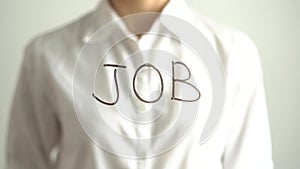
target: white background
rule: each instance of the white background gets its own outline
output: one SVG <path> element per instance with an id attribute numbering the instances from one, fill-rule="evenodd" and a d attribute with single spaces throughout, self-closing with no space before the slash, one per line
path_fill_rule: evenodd
<path id="1" fill-rule="evenodd" d="M 232 26 L 246 32 L 255 42 L 260 52 L 264 71 L 264 77 L 269 109 L 270 118 L 272 133 L 275 169 L 300 169 L 300 162 L 299 158 L 300 154 L 300 98 L 300 1 L 296 0 L 219 0 L 187 0 L 192 7 L 202 13 L 226 25 Z M 97 0 L 28 0 L 24 1 L 10 0 L 0 0 L 0 90 L 0 167 L 3 169 L 9 109 L 16 84 L 17 77 L 24 47 L 29 40 L 35 36 L 48 30 L 55 28 L 72 20 L 87 12 L 96 6 L 98 2 Z"/>

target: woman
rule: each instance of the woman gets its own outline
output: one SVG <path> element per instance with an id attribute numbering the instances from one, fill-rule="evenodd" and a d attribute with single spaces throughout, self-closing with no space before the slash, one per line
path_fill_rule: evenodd
<path id="1" fill-rule="evenodd" d="M 26 48 L 24 60 L 11 113 L 8 142 L 7 169 L 79 169 L 86 168 L 93 169 L 108 168 L 119 169 L 123 168 L 138 169 L 170 168 L 175 169 L 213 168 L 218 169 L 236 169 L 241 168 L 269 169 L 273 168 L 270 136 L 261 69 L 258 54 L 254 44 L 243 34 L 218 25 L 209 19 L 193 14 L 183 0 L 103 0 L 96 10 L 74 22 L 59 29 L 43 35 L 33 40 Z M 178 42 L 162 36 L 152 35 L 150 31 L 154 29 L 160 14 L 175 17 L 195 25 L 198 30 L 206 37 L 221 59 L 221 64 L 224 70 L 226 86 L 226 100 L 222 118 L 213 134 L 204 144 L 198 144 L 205 121 L 197 121 L 185 137 L 160 153 L 149 153 L 162 144 L 168 146 L 180 131 L 180 127 L 167 140 L 161 139 L 159 143 L 141 144 L 122 145 L 120 140 L 111 140 L 105 129 L 94 126 L 96 131 L 89 131 L 84 120 L 95 121 L 88 115 L 90 108 L 84 101 L 76 98 L 76 92 L 80 93 L 86 84 L 84 73 L 96 62 L 87 55 L 82 57 L 86 52 L 92 54 L 96 51 L 112 46 L 110 53 L 113 57 L 131 54 L 135 51 L 144 51 L 159 46 L 167 51 L 171 51 L 179 55 L 181 47 L 176 46 Z M 134 140 L 151 138 L 162 127 L 143 128 L 144 124 L 134 123 L 125 125 L 113 116 L 109 106 L 116 107 L 123 102 L 122 97 L 122 72 L 130 67 L 121 59 L 108 60 L 104 58 L 100 69 L 107 72 L 96 76 L 95 81 L 96 87 L 111 80 L 112 88 L 102 85 L 102 89 L 95 89 L 95 93 L 89 95 L 88 99 L 93 99 L 100 108 L 101 114 L 107 125 L 111 127 L 116 133 L 130 137 Z M 143 85 L 152 84 L 147 87 L 153 87 L 159 74 L 150 60 L 146 69 L 137 73 L 142 77 L 136 74 L 136 82 L 143 86 L 137 86 L 137 91 L 128 97 L 133 107 L 139 111 L 151 110 L 151 105 L 138 98 L 146 98 L 153 101 L 163 100 L 159 94 L 153 96 L 143 93 L 148 90 Z M 167 86 L 177 87 L 178 83 L 193 85 L 188 78 L 172 78 Z M 185 72 L 189 72 L 189 64 L 184 66 L 184 62 L 174 62 L 172 67 L 183 65 Z M 206 88 L 201 88 L 198 93 L 204 101 Z M 156 70 L 155 76 L 142 72 L 149 69 Z M 170 105 L 165 110 L 178 111 L 176 105 Z M 86 111 L 85 119 L 80 119 L 82 114 L 78 113 L 78 109 Z M 93 136 L 93 132 L 100 133 L 102 141 Z M 112 42 L 119 37 L 123 42 L 117 45 Z M 162 126 L 165 132 L 170 125 L 165 122 Z M 113 21 L 112 29 L 104 29 Z M 164 87 L 164 92 L 173 92 L 169 88 Z M 176 117 L 170 116 L 169 121 L 176 121 Z M 162 85 L 158 84 L 160 91 L 167 82 Z M 163 31 L 170 31 L 168 27 L 164 27 Z M 180 98 L 173 93 L 172 98 Z M 78 57 L 84 58 L 78 63 Z M 112 104 L 104 106 L 103 102 Z M 74 80 L 79 72 L 78 79 Z M 193 38 L 193 33 L 188 35 Z"/>

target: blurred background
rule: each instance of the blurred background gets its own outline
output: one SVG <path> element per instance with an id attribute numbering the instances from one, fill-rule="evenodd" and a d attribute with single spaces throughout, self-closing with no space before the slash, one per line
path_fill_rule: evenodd
<path id="1" fill-rule="evenodd" d="M 186 0 L 190 6 L 205 15 L 223 24 L 231 26 L 241 30 L 248 34 L 256 44 L 260 52 L 264 73 L 264 78 L 268 104 L 273 143 L 273 154 L 276 169 L 300 169 L 300 161 L 300 95 L 300 0 L 198 0 Z M 22 58 L 22 53 L 25 46 L 30 39 L 39 34 L 75 19 L 96 7 L 98 0 L 28 0 L 24 1 L 14 0 L 0 0 L 0 53 L 0 91 L 0 168 L 4 169 L 6 140 L 9 112 Z"/>

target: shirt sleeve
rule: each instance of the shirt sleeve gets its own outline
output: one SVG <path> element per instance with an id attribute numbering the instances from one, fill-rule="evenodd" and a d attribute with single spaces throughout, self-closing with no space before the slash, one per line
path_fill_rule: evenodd
<path id="1" fill-rule="evenodd" d="M 234 48 L 232 49 L 231 56 L 234 61 L 230 63 L 233 68 L 232 71 L 237 82 L 236 92 L 236 96 L 232 127 L 230 128 L 229 137 L 226 144 L 223 156 L 223 165 L 224 169 L 273 169 L 271 138 L 270 133 L 268 115 L 261 66 L 258 52 L 253 42 L 245 35 L 241 35 L 236 38 Z"/>
<path id="2" fill-rule="evenodd" d="M 25 56 L 23 61 L 11 110 L 7 146 L 7 169 L 49 169 L 54 167 L 51 167 L 50 153 L 55 144 L 57 143 L 59 134 L 59 127 L 57 118 L 55 114 L 55 109 L 53 108 L 51 95 L 49 94 L 50 90 L 49 83 L 46 72 L 46 64 L 37 52 L 38 47 L 37 47 L 36 43 L 32 43 L 25 49 Z"/>

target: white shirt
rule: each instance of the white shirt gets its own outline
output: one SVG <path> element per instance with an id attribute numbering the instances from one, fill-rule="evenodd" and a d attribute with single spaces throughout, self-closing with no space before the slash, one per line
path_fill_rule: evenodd
<path id="1" fill-rule="evenodd" d="M 194 24 L 201 31 L 211 44 L 220 58 L 224 71 L 226 86 L 226 99 L 223 114 L 217 128 L 208 140 L 203 144 L 199 144 L 200 136 L 208 114 L 200 114 L 188 135 L 173 148 L 165 152 L 148 158 L 129 158 L 118 155 L 96 144 L 87 132 L 76 114 L 76 106 L 80 107 L 89 112 L 89 107 L 74 98 L 74 91 L 84 92 L 81 87 L 85 84 L 84 72 L 79 78 L 83 80 L 73 84 L 76 71 L 76 62 L 83 46 L 87 44 L 102 46 L 113 46 L 111 39 L 118 37 L 120 33 L 124 35 L 130 34 L 125 25 L 121 23 L 116 26 L 117 31 L 113 30 L 100 33 L 100 41 L 94 42 L 90 41 L 91 37 L 97 30 L 118 17 L 108 2 L 104 0 L 95 11 L 70 24 L 59 29 L 36 38 L 27 46 L 11 114 L 8 140 L 7 169 L 48 169 L 52 168 L 61 169 L 190 169 L 202 168 L 207 169 L 273 169 L 270 134 L 260 61 L 256 47 L 248 37 L 242 33 L 223 27 L 204 17 L 193 14 L 183 0 L 171 0 L 161 13 L 180 18 Z M 166 37 L 146 34 L 139 39 L 132 37 L 114 48 L 107 58 L 113 57 L 115 59 L 104 59 L 103 63 L 120 63 L 116 56 L 126 56 L 133 51 L 143 51 L 154 48 L 179 53 L 183 46 Z M 104 120 L 114 131 L 135 139 L 145 139 L 151 137 L 159 129 L 166 129 L 177 119 L 174 115 L 167 116 L 170 123 L 166 122 L 153 128 L 140 128 L 125 122 L 121 122 L 112 110 L 103 111 L 106 107 L 97 102 L 98 107 L 101 111 L 101 116 Z M 114 90 L 112 71 L 108 71 L 96 76 L 95 84 L 104 84 L 109 81 Z M 107 100 L 111 100 L 111 87 L 104 90 L 96 87 L 94 92 Z M 86 56 L 81 71 L 87 70 L 94 60 Z M 113 148 L 122 148 L 118 140 L 108 140 Z M 203 87 L 201 102 L 207 103 L 205 97 L 210 90 Z M 156 83 L 157 79 L 148 81 L 144 76 L 136 81 L 147 83 Z M 166 77 L 165 88 L 167 93 L 172 79 Z M 132 145 L 131 150 L 142 149 L 147 155 L 147 148 Z M 147 104 L 137 104 L 136 106 L 143 110 L 148 109 Z M 207 76 L 198 75 L 196 79 L 205 80 Z M 161 141 L 167 145 L 173 138 Z M 107 132 L 100 128 L 95 128 L 96 132 Z M 86 50 L 92 53 L 99 49 L 91 47 L 92 51 Z M 176 104 L 165 109 L 176 109 Z M 93 121 L 96 119 L 86 116 L 87 120 Z M 143 92 L 143 86 L 139 86 L 140 92 Z M 204 70 L 202 66 L 198 65 L 200 71 Z M 146 73 L 146 77 L 156 78 Z M 154 25 L 151 29 L 156 29 Z M 120 84 L 125 81 L 120 80 Z"/>

